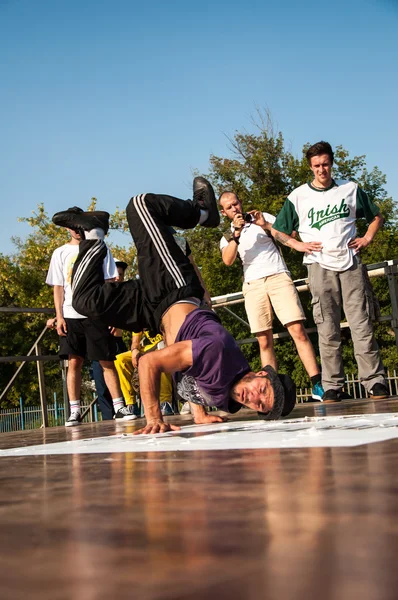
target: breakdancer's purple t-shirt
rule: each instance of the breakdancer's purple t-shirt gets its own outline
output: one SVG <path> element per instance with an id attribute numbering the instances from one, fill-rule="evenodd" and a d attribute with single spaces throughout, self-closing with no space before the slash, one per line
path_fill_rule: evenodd
<path id="1" fill-rule="evenodd" d="M 178 393 L 186 400 L 199 404 L 213 406 L 225 411 L 229 411 L 230 391 L 233 384 L 251 370 L 249 365 L 232 336 L 224 329 L 215 313 L 209 310 L 197 309 L 188 314 L 177 335 L 176 342 L 192 340 L 193 365 L 176 376 Z"/>

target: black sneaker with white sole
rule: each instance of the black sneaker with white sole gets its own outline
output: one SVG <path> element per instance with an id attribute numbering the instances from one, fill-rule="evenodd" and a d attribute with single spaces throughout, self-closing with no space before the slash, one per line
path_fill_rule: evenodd
<path id="1" fill-rule="evenodd" d="M 101 228 L 106 234 L 109 229 L 109 213 L 105 211 L 100 211 L 76 212 L 76 207 L 71 208 L 66 211 L 62 211 L 54 214 L 52 220 L 55 225 L 74 230 L 82 230 L 89 231 L 96 228 Z"/>
<path id="2" fill-rule="evenodd" d="M 378 383 L 376 383 L 369 392 L 369 396 L 373 399 L 384 399 L 389 397 L 390 396 L 389 392 L 387 388 L 384 384 Z"/>
<path id="3" fill-rule="evenodd" d="M 134 415 L 134 410 L 133 405 L 126 405 L 118 410 L 115 415 L 115 419 L 118 420 L 122 419 L 125 421 L 131 421 L 137 419 L 137 415 L 135 413 Z"/>
<path id="4" fill-rule="evenodd" d="M 71 427 L 80 425 L 82 422 L 82 417 L 80 412 L 78 411 L 73 411 L 67 421 L 65 422 L 65 426 L 67 427 Z"/>
<path id="5" fill-rule="evenodd" d="M 220 223 L 220 217 L 214 190 L 210 183 L 202 176 L 194 177 L 193 186 L 193 200 L 198 203 L 202 210 L 208 210 L 208 216 L 206 220 L 202 225 L 204 227 L 217 227 Z"/>

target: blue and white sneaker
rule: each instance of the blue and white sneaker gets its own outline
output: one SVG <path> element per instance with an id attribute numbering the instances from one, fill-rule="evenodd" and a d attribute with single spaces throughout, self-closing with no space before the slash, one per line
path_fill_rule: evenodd
<path id="1" fill-rule="evenodd" d="M 163 416 L 170 416 L 174 415 L 174 412 L 170 403 L 168 402 L 164 402 L 162 403 L 161 404 L 161 412 Z"/>
<path id="2" fill-rule="evenodd" d="M 318 401 L 322 402 L 323 401 L 324 391 L 322 384 L 318 382 L 313 386 L 312 391 L 312 401 Z"/>

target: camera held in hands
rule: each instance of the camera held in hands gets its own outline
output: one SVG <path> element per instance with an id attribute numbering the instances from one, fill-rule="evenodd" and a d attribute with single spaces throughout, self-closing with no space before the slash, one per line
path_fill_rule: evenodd
<path id="1" fill-rule="evenodd" d="M 248 223 L 252 223 L 255 219 L 255 218 L 252 214 L 246 213 L 242 213 L 242 216 L 245 222 Z"/>

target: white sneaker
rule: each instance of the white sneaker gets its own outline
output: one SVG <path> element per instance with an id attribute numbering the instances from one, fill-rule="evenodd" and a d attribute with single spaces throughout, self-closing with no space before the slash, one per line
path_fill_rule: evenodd
<path id="1" fill-rule="evenodd" d="M 69 418 L 65 423 L 65 427 L 70 427 L 79 425 L 82 423 L 82 419 L 80 411 L 74 411 L 76 412 L 72 412 Z"/>
<path id="2" fill-rule="evenodd" d="M 126 405 L 118 410 L 115 415 L 115 419 L 122 419 L 126 421 L 131 421 L 137 419 L 137 417 L 134 413 L 133 410 L 133 405 Z"/>
<path id="3" fill-rule="evenodd" d="M 189 402 L 188 401 L 184 403 L 180 412 L 181 415 L 187 414 L 191 414 L 191 410 Z"/>

